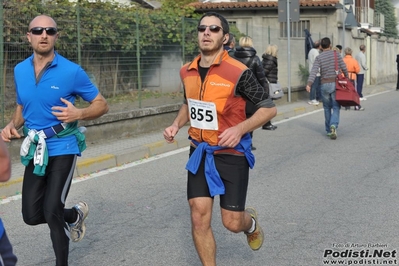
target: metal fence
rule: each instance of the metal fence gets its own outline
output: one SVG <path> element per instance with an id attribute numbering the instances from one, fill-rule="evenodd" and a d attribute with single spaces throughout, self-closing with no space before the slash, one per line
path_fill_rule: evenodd
<path id="1" fill-rule="evenodd" d="M 1 93 L 0 120 L 0 129 L 8 122 L 15 108 L 15 91 L 13 79 L 13 70 L 16 65 L 31 55 L 32 51 L 26 37 L 29 22 L 38 14 L 45 14 L 54 18 L 60 31 L 60 35 L 56 45 L 57 52 L 82 66 L 111 105 L 113 111 L 125 111 L 127 102 L 129 109 L 141 108 L 179 102 L 182 100 L 182 90 L 179 75 L 179 68 L 198 54 L 197 35 L 196 27 L 198 20 L 179 17 L 164 16 L 157 13 L 129 8 L 115 8 L 115 6 L 96 8 L 96 5 L 84 6 L 41 3 L 35 5 L 22 3 L 12 4 L 10 1 L 0 7 L 0 24 L 3 23 L 0 50 Z M 287 60 L 285 54 L 287 50 L 286 30 L 282 25 L 258 27 L 232 23 L 231 30 L 237 37 L 237 43 L 240 36 L 248 35 L 253 37 L 259 57 L 270 43 L 277 44 L 280 48 L 279 60 Z M 304 24 L 292 29 L 292 46 L 296 47 L 304 47 Z M 292 61 L 293 72 L 298 70 L 298 64 L 306 64 L 303 48 L 298 51 L 301 59 Z M 280 75 L 282 80 L 301 80 L 300 74 L 294 73 L 295 77 L 288 77 L 283 68 Z M 321 37 L 323 33 L 315 33 L 313 37 Z"/>
<path id="2" fill-rule="evenodd" d="M 36 4 L 34 10 L 31 5 L 21 3 L 15 4 L 9 3 L 1 6 L 0 15 L 3 30 L 0 40 L 4 40 L 0 52 L 1 72 L 1 116 L 0 129 L 8 122 L 15 107 L 15 101 L 16 97 L 13 79 L 13 70 L 16 65 L 31 55 L 32 51 L 26 37 L 29 22 L 37 15 L 45 14 L 54 18 L 59 29 L 59 38 L 56 44 L 56 51 L 70 60 L 79 64 L 83 67 L 108 101 L 114 104 L 122 101 L 131 103 L 130 108 L 141 108 L 149 105 L 164 104 L 170 101 L 181 101 L 181 97 L 176 97 L 181 91 L 179 84 L 179 69 L 184 62 L 194 57 L 198 50 L 197 43 L 193 41 L 193 33 L 196 37 L 196 20 L 184 18 L 163 18 L 156 14 L 147 13 L 133 8 L 110 9 L 96 9 L 94 5 L 90 7 L 74 6 L 66 6 L 50 4 Z M 167 99 L 162 103 L 152 103 L 152 99 L 163 98 Z M 29 75 L 34 73 L 25 73 Z"/>

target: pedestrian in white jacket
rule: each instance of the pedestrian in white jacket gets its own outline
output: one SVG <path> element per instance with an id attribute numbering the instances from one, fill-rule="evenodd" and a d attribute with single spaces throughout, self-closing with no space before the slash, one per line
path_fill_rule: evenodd
<path id="1" fill-rule="evenodd" d="M 320 73 L 316 73 L 316 78 L 311 87 L 309 100 L 311 100 L 307 103 L 313 105 L 317 105 L 319 104 L 319 100 L 321 100 L 320 81 Z M 308 59 L 309 73 L 311 72 L 314 62 L 316 58 L 320 53 L 321 48 L 320 41 L 320 39 L 313 44 L 313 48 L 309 51 L 308 55 Z"/>
<path id="2" fill-rule="evenodd" d="M 357 87 L 357 91 L 361 100 L 365 100 L 367 99 L 363 96 L 362 92 L 364 80 L 364 75 L 367 70 L 368 70 L 366 62 L 366 58 L 365 54 L 366 50 L 366 46 L 362 44 L 359 48 L 361 50 L 360 51 L 355 57 L 356 61 L 357 60 L 360 67 L 360 71 L 357 75 L 356 81 Z"/>

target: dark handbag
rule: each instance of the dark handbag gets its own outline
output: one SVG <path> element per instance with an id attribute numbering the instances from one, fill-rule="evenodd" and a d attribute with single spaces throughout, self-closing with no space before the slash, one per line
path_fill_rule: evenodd
<path id="1" fill-rule="evenodd" d="M 269 94 L 271 99 L 279 99 L 283 97 L 284 95 L 283 89 L 282 88 L 280 84 L 281 83 L 270 83 L 266 77 L 267 84 L 268 82 L 269 90 Z"/>
<path id="2" fill-rule="evenodd" d="M 338 67 L 338 63 L 336 51 L 334 51 L 335 61 L 335 70 L 337 75 L 336 80 L 336 100 L 340 105 L 345 106 L 359 106 L 360 104 L 360 99 L 358 94 L 352 81 L 346 77 L 341 73 L 339 73 Z"/>

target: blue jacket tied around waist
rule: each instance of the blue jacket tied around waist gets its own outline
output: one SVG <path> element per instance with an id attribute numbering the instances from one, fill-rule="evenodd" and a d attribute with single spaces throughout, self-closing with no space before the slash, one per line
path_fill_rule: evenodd
<path id="1" fill-rule="evenodd" d="M 211 146 L 205 142 L 200 143 L 194 140 L 189 137 L 189 138 L 197 147 L 192 154 L 189 159 L 186 166 L 186 170 L 190 171 L 191 173 L 196 174 L 200 165 L 204 152 L 206 152 L 205 163 L 205 175 L 206 179 L 209 189 L 211 197 L 213 197 L 216 195 L 223 195 L 225 192 L 225 188 L 220 176 L 216 168 L 214 158 L 214 152 L 218 150 L 226 149 L 226 147 L 216 146 Z M 251 150 L 252 140 L 248 132 L 241 138 L 240 142 L 234 149 L 239 152 L 244 153 L 245 156 L 251 169 L 254 167 L 255 162 L 255 158 Z"/>

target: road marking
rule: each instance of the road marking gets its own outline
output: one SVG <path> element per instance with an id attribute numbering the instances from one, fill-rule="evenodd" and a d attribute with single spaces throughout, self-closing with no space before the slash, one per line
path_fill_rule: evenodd
<path id="1" fill-rule="evenodd" d="M 177 154 L 182 152 L 189 151 L 189 146 L 182 148 L 161 154 L 151 157 L 129 163 L 119 166 L 114 167 L 107 169 L 94 173 L 82 176 L 76 177 L 73 179 L 72 184 L 78 183 L 84 181 L 85 181 L 112 173 L 147 163 L 160 159 Z M 9 202 L 19 200 L 23 197 L 21 196 L 23 195 L 20 194 L 16 195 L 0 199 L 0 205 L 6 204 L 7 203 L 11 203 Z"/>
<path id="2" fill-rule="evenodd" d="M 94 173 L 78 177 L 75 177 L 73 181 L 72 180 L 72 184 L 77 183 L 88 180 L 94 178 L 106 175 L 110 173 L 116 172 L 143 164 L 151 162 L 160 159 L 180 153 L 189 150 L 189 146 L 175 150 L 150 157 L 122 165 L 99 171 L 99 172 Z"/>
<path id="3" fill-rule="evenodd" d="M 183 152 L 189 150 L 189 146 L 182 148 L 161 154 L 148 158 L 118 166 L 107 169 L 94 173 L 74 178 L 71 184 L 73 184 L 88 180 L 122 170 L 130 168 L 136 166 L 154 161 L 163 158 Z M 278 125 L 279 124 L 304 117 L 305 116 L 311 115 L 315 113 L 323 111 L 323 108 L 309 112 L 284 119 L 272 123 Z M 0 205 L 8 203 L 12 201 L 18 200 L 22 198 L 21 194 L 16 195 L 12 196 L 6 198 L 0 199 Z M 384 91 L 372 94 L 373 95 L 367 95 L 367 98 L 373 97 L 382 94 L 394 91 L 396 90 L 387 90 L 389 91 Z"/>

